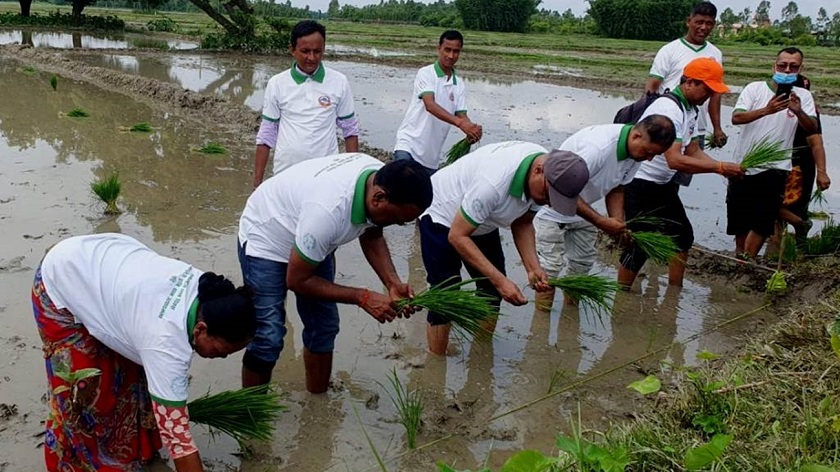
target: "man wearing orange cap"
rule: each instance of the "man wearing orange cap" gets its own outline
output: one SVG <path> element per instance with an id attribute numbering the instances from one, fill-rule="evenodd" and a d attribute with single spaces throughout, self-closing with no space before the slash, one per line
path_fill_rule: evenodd
<path id="1" fill-rule="evenodd" d="M 693 230 L 678 193 L 679 184 L 671 180 L 677 171 L 690 174 L 716 173 L 729 177 L 744 175 L 739 165 L 715 160 L 700 149 L 698 141 L 704 137 L 697 131 L 698 107 L 706 102 L 711 96 L 728 92 L 728 88 L 723 80 L 724 71 L 720 63 L 711 58 L 697 58 L 688 63 L 684 69 L 680 84 L 670 95 L 663 95 L 646 108 L 642 118 L 656 113 L 669 117 L 675 125 L 677 139 L 670 148 L 650 161 L 643 163 L 632 182 L 625 187 L 625 213 L 630 231 L 656 231 L 674 237 L 681 252 L 669 264 L 669 285 L 682 286 L 688 252 L 694 241 Z M 647 260 L 647 255 L 637 247 L 631 244 L 622 253 L 617 281 L 627 290 L 631 287 L 639 271 Z M 640 215 L 663 219 L 661 225 L 654 225 L 632 222 L 633 218 Z"/>

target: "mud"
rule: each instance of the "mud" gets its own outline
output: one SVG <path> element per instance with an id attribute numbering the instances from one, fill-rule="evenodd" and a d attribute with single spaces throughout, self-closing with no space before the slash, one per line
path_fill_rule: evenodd
<path id="1" fill-rule="evenodd" d="M 705 271 L 700 255 L 682 290 L 669 288 L 661 268 L 650 267 L 635 290 L 618 296 L 612 315 L 603 316 L 557 302 L 551 312 L 535 312 L 532 305 L 516 308 L 505 305 L 492 343 L 454 342 L 448 357 L 429 356 L 425 350 L 425 321 L 422 316 L 381 326 L 356 307 L 341 306 L 342 330 L 337 340 L 333 385 L 328 395 L 312 396 L 305 392 L 300 324 L 291 302 L 286 347 L 274 375 L 284 392 L 289 411 L 281 416 L 274 439 L 243 456 L 229 438 L 211 436 L 199 426 L 194 430 L 208 470 L 361 471 L 376 466 L 363 436 L 362 427 L 396 471 L 429 471 L 439 459 L 466 469 L 486 462 L 497 469 L 512 452 L 526 447 L 550 451 L 557 431 L 566 429 L 570 415 L 580 413 L 587 426 L 605 427 L 655 403 L 626 389 L 627 384 L 653 372 L 662 378 L 666 396 L 672 369 L 699 364 L 702 350 L 724 355 L 781 312 L 768 308 L 731 325 L 726 322 L 765 304 L 762 297 Z M 0 415 L 0 470 L 26 471 L 43 469 L 38 434 L 43 430 L 45 379 L 40 347 L 28 297 L 32 274 L 45 250 L 65 236 L 115 230 L 136 237 L 162 253 L 240 279 L 235 247 L 238 216 L 250 190 L 252 143 L 257 114 L 246 107 L 154 79 L 93 66 L 58 52 L 6 45 L 0 51 L 0 152 L 4 157 L 0 175 L 0 321 L 0 401 L 11 414 Z M 423 391 L 426 407 L 419 443 L 448 438 L 405 457 L 404 435 L 383 385 L 394 367 L 404 385 Z M 240 354 L 221 360 L 194 359 L 192 370 L 192 395 L 238 387 Z M 409 225 L 386 230 L 398 271 L 418 290 L 425 286 L 416 229 Z M 338 282 L 377 289 L 381 287 L 355 242 L 338 250 Z M 103 219 L 101 206 L 88 191 L 90 181 L 117 171 L 123 180 L 122 216 Z M 524 286 L 526 278 L 508 232 L 502 235 L 511 279 Z M 228 146 L 228 156 L 204 156 L 190 151 L 210 139 Z M 119 127 L 147 120 L 157 129 L 149 135 L 119 133 Z M 614 253 L 604 252 L 596 271 L 614 277 Z M 60 114 L 79 106 L 93 113 L 88 119 L 70 119 Z M 47 81 L 53 72 L 61 76 L 58 92 L 53 92 Z M 26 64 L 43 71 L 32 77 L 17 71 Z M 551 392 L 557 394 L 514 413 L 508 413 Z M 172 471 L 170 463 L 158 461 L 149 470 Z"/>

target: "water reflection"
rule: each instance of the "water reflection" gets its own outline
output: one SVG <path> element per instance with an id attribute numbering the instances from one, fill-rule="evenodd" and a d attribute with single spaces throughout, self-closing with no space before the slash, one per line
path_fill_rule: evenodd
<path id="1" fill-rule="evenodd" d="M 63 49 L 79 48 L 94 49 L 114 49 L 147 48 L 184 50 L 197 49 L 199 45 L 195 42 L 174 39 L 166 40 L 140 35 L 124 34 L 94 34 L 78 32 L 66 32 L 23 30 L 1 30 L 0 35 L 0 44 L 25 44 L 36 47 L 47 47 Z"/>

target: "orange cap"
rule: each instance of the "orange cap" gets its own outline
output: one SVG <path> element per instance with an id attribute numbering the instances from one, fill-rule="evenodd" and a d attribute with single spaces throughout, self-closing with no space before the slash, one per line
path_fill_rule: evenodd
<path id="1" fill-rule="evenodd" d="M 701 81 L 712 90 L 717 93 L 725 93 L 729 92 L 729 88 L 723 81 L 724 71 L 722 65 L 712 58 L 708 57 L 694 59 L 688 63 L 684 69 L 683 75 L 688 78 Z"/>

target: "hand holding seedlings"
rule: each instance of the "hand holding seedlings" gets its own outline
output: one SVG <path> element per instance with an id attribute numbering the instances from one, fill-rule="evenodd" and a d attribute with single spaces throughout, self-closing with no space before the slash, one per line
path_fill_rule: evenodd
<path id="1" fill-rule="evenodd" d="M 514 306 L 521 306 L 526 304 L 527 300 L 521 292 L 516 284 L 506 277 L 503 277 L 497 281 L 493 281 L 493 284 L 499 292 L 503 299 Z"/>
<path id="2" fill-rule="evenodd" d="M 392 304 L 397 311 L 397 317 L 402 318 L 409 318 L 414 313 L 421 310 L 421 307 L 410 304 L 410 300 L 414 298 L 415 296 L 414 292 L 410 285 L 405 283 L 398 283 L 389 288 L 389 294 Z M 401 309 L 398 304 L 401 300 L 409 300 L 409 304 L 403 304 Z"/>
<path id="3" fill-rule="evenodd" d="M 537 268 L 537 270 L 527 272 L 529 284 L 535 290 L 539 292 L 545 292 L 551 290 L 551 287 L 548 282 L 548 276 L 546 272 L 541 268 Z"/>
<path id="4" fill-rule="evenodd" d="M 390 297 L 380 293 L 370 291 L 365 289 L 362 294 L 358 305 L 374 318 L 381 323 L 390 322 L 397 316 L 396 311 L 392 305 L 392 301 Z"/>
<path id="5" fill-rule="evenodd" d="M 609 235 L 614 237 L 622 234 L 626 229 L 626 223 L 616 218 L 610 217 L 606 217 L 601 219 L 600 219 L 596 225 L 600 230 Z"/>

